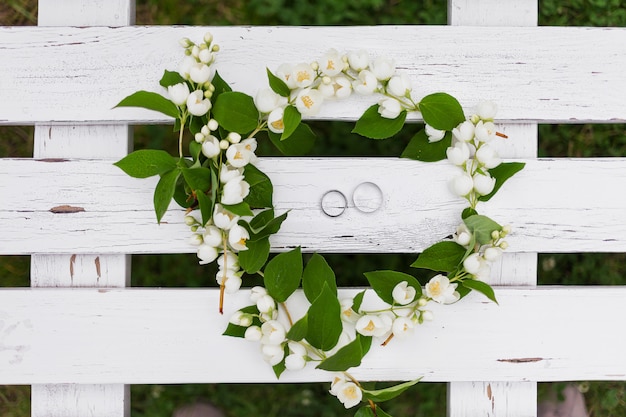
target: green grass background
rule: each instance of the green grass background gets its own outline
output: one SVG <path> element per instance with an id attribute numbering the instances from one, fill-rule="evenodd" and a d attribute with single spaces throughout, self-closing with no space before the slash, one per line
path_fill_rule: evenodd
<path id="1" fill-rule="evenodd" d="M 314 2 L 299 0 L 186 0 L 137 0 L 137 24 L 156 25 L 181 24 L 198 25 L 360 25 L 383 24 L 446 24 L 446 2 L 433 0 L 321 0 Z M 140 385 L 132 387 L 132 416 L 170 417 L 177 406 L 197 400 L 210 401 L 222 408 L 229 417 L 268 416 L 294 417 L 323 416 L 353 416 L 353 411 L 347 411 L 327 393 L 328 384 L 263 384 L 251 385 L 212 384 L 208 385 Z M 543 125 L 539 127 L 539 156 L 561 157 L 626 156 L 626 138 L 623 125 L 586 125 Z M 573 285 L 624 285 L 626 276 L 626 254 L 542 254 L 539 258 L 539 283 Z M 211 270 L 198 266 L 194 255 L 162 255 L 158 256 L 133 256 L 132 286 L 196 287 L 214 285 Z M 626 27 L 626 9 L 621 0 L 539 0 L 539 25 L 602 26 Z M 366 141 L 351 134 L 350 123 L 313 123 L 319 138 L 313 155 L 332 155 L 396 156 L 404 146 L 404 140 L 384 141 Z M 444 416 L 446 407 L 445 384 L 419 384 L 388 406 L 388 411 L 397 416 Z M 406 270 L 414 255 L 333 255 L 327 257 L 345 286 L 357 283 L 362 279 L 357 273 L 380 268 Z M 577 384 L 584 393 L 591 416 L 626 416 L 626 384 L 619 382 L 581 382 Z M 32 127 L 0 127 L 0 157 L 32 155 Z M 30 388 L 22 386 L 0 386 L 0 417 L 30 416 Z M 3 0 L 0 4 L 0 25 L 36 25 L 37 0 Z M 20 256 L 0 257 L 0 286 L 29 286 L 29 258 Z M 162 148 L 174 150 L 175 143 L 169 126 L 142 126 L 135 128 L 135 148 Z M 564 386 L 560 384 L 540 384 L 540 396 Z M 261 152 L 266 155 L 273 151 L 265 147 Z"/>

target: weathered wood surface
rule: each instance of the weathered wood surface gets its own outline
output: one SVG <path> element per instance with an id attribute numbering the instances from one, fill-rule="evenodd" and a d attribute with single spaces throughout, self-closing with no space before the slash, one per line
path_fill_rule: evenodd
<path id="1" fill-rule="evenodd" d="M 459 98 L 464 107 L 469 108 L 482 99 L 492 99 L 501 107 L 497 117 L 502 121 L 579 122 L 587 121 L 606 122 L 626 121 L 626 108 L 622 105 L 626 92 L 626 55 L 623 47 L 626 43 L 626 28 L 564 28 L 404 26 L 374 27 L 180 27 L 0 28 L 0 123 L 16 124 L 77 122 L 98 124 L 111 122 L 158 123 L 171 122 L 165 117 L 153 112 L 130 109 L 111 109 L 124 97 L 140 89 L 159 91 L 158 82 L 164 69 L 175 70 L 183 55 L 177 41 L 184 36 L 199 40 L 207 30 L 212 31 L 221 47 L 217 67 L 235 90 L 253 94 L 267 83 L 265 67 L 274 69 L 284 62 L 307 62 L 317 59 L 331 47 L 341 51 L 365 49 L 394 59 L 399 69 L 406 72 L 414 82 L 416 96 L 444 90 Z M 322 110 L 318 118 L 355 120 L 371 103 L 367 98 L 354 99 L 354 104 L 333 103 Z"/>
<path id="2" fill-rule="evenodd" d="M 447 182 L 456 168 L 445 162 L 428 164 L 405 160 L 355 158 L 303 159 L 261 159 L 259 167 L 271 176 L 275 189 L 275 205 L 278 214 L 291 209 L 282 229 L 272 242 L 277 251 L 300 245 L 305 251 L 338 252 L 417 252 L 451 234 L 458 222 L 465 202 L 448 191 Z M 188 242 L 190 232 L 183 222 L 184 210 L 171 208 L 159 226 L 156 222 L 152 204 L 152 196 L 155 179 L 132 179 L 109 161 L 78 161 L 53 162 L 25 159 L 3 159 L 0 163 L 0 254 L 58 253 L 189 253 L 195 250 Z M 498 221 L 510 224 L 514 231 L 509 240 L 511 252 L 626 251 L 626 200 L 619 191 L 626 189 L 626 160 L 621 158 L 568 160 L 528 160 L 526 168 L 508 181 L 495 198 L 478 210 Z M 353 193 L 361 183 L 375 183 L 382 192 L 381 208 L 370 213 L 360 211 L 353 203 Z M 322 212 L 320 200 L 330 190 L 342 191 L 349 205 L 342 215 L 331 218 Z"/>
<path id="3" fill-rule="evenodd" d="M 262 361 L 258 344 L 241 339 L 221 336 L 230 315 L 237 309 L 249 304 L 247 290 L 227 297 L 224 317 L 217 313 L 219 290 L 149 289 L 9 289 L 0 292 L 0 384 L 59 383 L 181 383 L 276 382 L 272 368 Z M 435 320 L 417 328 L 409 339 L 395 340 L 384 348 L 375 344 L 360 368 L 353 370 L 355 377 L 366 380 L 406 380 L 423 376 L 426 381 L 548 381 L 571 380 L 622 380 L 626 378 L 626 343 L 617 323 L 609 317 L 624 317 L 626 313 L 626 288 L 618 287 L 570 288 L 496 289 L 499 306 L 479 294 L 472 294 L 454 306 L 432 306 Z M 297 373 L 286 372 L 280 381 L 329 381 L 329 373 L 311 370 Z M 295 318 L 304 311 L 304 298 L 296 293 L 300 300 L 288 300 Z M 342 290 L 340 297 L 357 294 L 355 290 Z M 370 294 L 365 296 L 365 303 L 371 302 Z"/>

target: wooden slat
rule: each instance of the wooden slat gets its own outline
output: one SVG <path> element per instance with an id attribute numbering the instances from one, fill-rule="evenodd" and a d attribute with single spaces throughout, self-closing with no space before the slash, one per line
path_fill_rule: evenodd
<path id="1" fill-rule="evenodd" d="M 275 187 L 275 205 L 278 213 L 291 210 L 280 232 L 273 241 L 274 249 L 279 250 L 300 245 L 307 251 L 336 252 L 417 252 L 449 235 L 457 225 L 464 201 L 448 192 L 447 182 L 456 169 L 446 162 L 428 164 L 399 159 L 297 159 L 281 158 L 260 160 L 259 167 L 270 175 Z M 51 162 L 23 159 L 5 159 L 0 162 L 0 243 L 0 254 L 54 253 L 161 253 L 194 252 L 188 242 L 189 232 L 183 221 L 183 209 L 172 209 L 164 216 L 164 223 L 157 226 L 152 206 L 152 196 L 155 179 L 131 179 L 109 161 L 81 161 Z M 570 160 L 528 160 L 526 168 L 510 180 L 490 202 L 478 209 L 483 213 L 514 228 L 509 240 L 511 252 L 626 251 L 626 203 L 619 191 L 626 189 L 626 158 Z M 373 182 L 381 189 L 383 197 L 382 208 L 371 213 L 360 212 L 351 201 L 354 188 L 365 182 Z M 320 209 L 320 198 L 329 190 L 340 190 L 346 197 L 350 205 L 340 217 L 327 217 Z M 51 208 L 57 211 L 85 210 L 72 213 L 52 213 Z"/>
<path id="2" fill-rule="evenodd" d="M 397 66 L 412 78 L 417 96 L 437 91 L 445 91 L 457 96 L 465 107 L 471 107 L 480 99 L 492 99 L 500 106 L 499 119 L 509 121 L 626 122 L 626 111 L 622 99 L 626 94 L 626 55 L 622 52 L 626 39 L 626 28 L 509 28 L 418 26 L 382 26 L 377 27 L 179 27 L 79 28 L 0 28 L 0 124 L 19 124 L 76 121 L 83 123 L 99 123 L 132 121 L 140 123 L 169 122 L 165 117 L 152 112 L 111 108 L 125 96 L 140 89 L 158 91 L 158 82 L 165 68 L 175 70 L 183 55 L 177 41 L 184 36 L 200 40 L 206 30 L 211 30 L 220 46 L 218 69 L 236 90 L 254 94 L 262 86 L 267 86 L 265 67 L 274 69 L 284 62 L 307 62 L 317 59 L 331 47 L 343 51 L 363 49 L 395 59 Z M 324 119 L 355 119 L 371 104 L 371 98 L 360 98 L 348 107 L 340 102 L 327 106 L 318 117 Z"/>
<path id="3" fill-rule="evenodd" d="M 272 369 L 262 361 L 258 344 L 241 339 L 221 336 L 230 315 L 237 309 L 249 304 L 247 290 L 227 297 L 224 317 L 217 313 L 219 290 L 151 289 L 8 289 L 0 291 L 0 316 L 3 322 L 0 332 L 0 384 L 55 383 L 183 383 L 276 382 Z M 580 380 L 622 380 L 626 378 L 626 342 L 612 317 L 624 317 L 626 313 L 626 287 L 575 288 L 571 287 L 533 289 L 496 288 L 499 306 L 479 294 L 472 294 L 454 306 L 432 305 L 435 320 L 419 327 L 408 340 L 394 340 L 384 348 L 375 344 L 360 368 L 353 370 L 355 377 L 370 380 L 406 380 L 422 376 L 428 381 L 539 381 Z M 299 373 L 286 372 L 281 381 L 328 381 L 328 373 L 311 370 Z M 299 292 L 296 298 L 287 301 L 295 318 L 302 314 L 306 303 Z M 356 290 L 342 290 L 340 297 L 356 294 Z M 365 295 L 365 306 L 372 301 L 371 295 Z"/>

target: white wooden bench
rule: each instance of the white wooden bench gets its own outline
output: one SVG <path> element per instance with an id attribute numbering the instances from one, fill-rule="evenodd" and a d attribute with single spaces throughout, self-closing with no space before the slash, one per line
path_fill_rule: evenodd
<path id="1" fill-rule="evenodd" d="M 227 300 L 225 319 L 216 314 L 217 290 L 123 288 L 129 284 L 129 254 L 190 253 L 181 209 L 172 207 L 159 226 L 154 220 L 150 180 L 133 180 L 111 164 L 130 150 L 129 124 L 167 123 L 166 118 L 140 109 L 111 109 L 122 98 L 139 89 L 154 90 L 164 68 L 177 68 L 180 37 L 201 38 L 207 27 L 123 27 L 134 23 L 133 0 L 103 2 L 39 0 L 39 28 L 0 27 L 0 124 L 35 124 L 34 158 L 0 160 L 0 255 L 31 254 L 31 289 L 1 289 L 0 297 L 0 384 L 32 384 L 32 416 L 129 416 L 129 384 L 274 382 L 274 372 L 257 357 L 257 348 L 236 339 L 221 337 L 229 312 L 245 304 L 245 292 Z M 536 381 L 626 380 L 626 340 L 619 328 L 626 313 L 626 288 L 568 288 L 536 287 L 537 252 L 626 252 L 626 159 L 537 160 L 537 123 L 626 122 L 626 29 L 537 28 L 537 1 L 501 2 L 493 0 L 449 0 L 449 26 L 272 28 L 260 27 L 210 27 L 221 46 L 219 68 L 236 90 L 252 94 L 266 83 L 265 67 L 274 68 L 283 62 L 309 61 L 332 47 L 342 50 L 364 49 L 395 58 L 397 65 L 410 75 L 419 93 L 447 91 L 468 107 L 487 97 L 499 104 L 498 119 L 509 139 L 499 152 L 506 158 L 524 160 L 528 165 L 485 208 L 485 213 L 514 227 L 508 252 L 492 276 L 500 304 L 487 303 L 479 295 L 435 311 L 436 320 L 419 330 L 419 343 L 391 343 L 383 353 L 373 352 L 353 375 L 362 380 L 408 380 L 424 375 L 424 381 L 449 382 L 449 416 L 536 416 Z M 274 182 L 277 210 L 293 210 L 272 244 L 276 252 L 295 245 L 322 252 L 418 252 L 452 231 L 463 203 L 448 196 L 443 184 L 450 167 L 397 160 L 391 173 L 386 159 L 283 159 L 260 162 Z M 330 189 L 340 190 L 348 196 L 361 182 L 375 182 L 383 191 L 384 207 L 366 215 L 350 207 L 342 217 L 330 218 L 320 211 L 320 196 Z M 323 119 L 355 120 L 368 104 L 356 97 L 353 105 L 330 105 L 319 115 Z M 328 381 L 328 374 L 310 371 L 283 375 L 282 381 Z"/>

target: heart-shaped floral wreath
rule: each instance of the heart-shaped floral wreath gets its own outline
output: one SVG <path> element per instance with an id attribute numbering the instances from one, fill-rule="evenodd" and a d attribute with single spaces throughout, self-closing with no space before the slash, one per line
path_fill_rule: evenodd
<path id="1" fill-rule="evenodd" d="M 509 229 L 476 212 L 477 203 L 489 200 L 506 180 L 524 167 L 522 163 L 503 163 L 490 143 L 502 136 L 493 124 L 496 106 L 489 102 L 479 103 L 474 114 L 466 117 L 457 99 L 445 93 L 434 93 L 415 101 L 407 74 L 397 73 L 393 61 L 384 57 L 371 58 L 365 50 L 341 54 L 333 49 L 314 63 L 283 64 L 273 72 L 268 69 L 269 88 L 259 91 L 254 98 L 232 90 L 213 67 L 219 49 L 209 32 L 199 44 L 183 38 L 180 43 L 186 54 L 177 72 L 166 71 L 159 84 L 167 89 L 167 98 L 159 93 L 140 91 L 125 98 L 117 105 L 148 108 L 174 117 L 180 151 L 177 159 L 163 150 L 137 150 L 115 164 L 136 179 L 159 175 L 153 199 L 159 223 L 172 199 L 188 210 L 184 220 L 191 230 L 191 244 L 196 246 L 200 265 L 216 261 L 219 267 L 216 278 L 220 288 L 220 309 L 222 313 L 224 294 L 239 291 L 244 273 L 262 275 L 264 285 L 251 288 L 251 304 L 234 313 L 224 334 L 259 343 L 263 359 L 271 365 L 278 378 L 284 370 L 297 371 L 311 363 L 320 369 L 332 372 L 330 392 L 348 408 L 362 404 L 356 416 L 388 416 L 377 403 L 389 400 L 419 381 L 411 381 L 379 390 L 367 389 L 346 371 L 359 365 L 375 340 L 385 346 L 393 338 L 403 338 L 418 325 L 433 318 L 428 303 L 451 304 L 475 290 L 496 301 L 493 289 L 484 281 L 490 275 L 490 265 L 506 248 Z M 334 272 L 320 254 L 313 254 L 304 267 L 300 247 L 270 258 L 270 236 L 278 232 L 288 213 L 276 214 L 273 208 L 271 179 L 255 166 L 258 134 L 264 133 L 282 153 L 307 153 L 316 137 L 301 116 L 314 116 L 326 100 L 346 100 L 354 93 L 377 98 L 356 123 L 354 132 L 372 139 L 390 138 L 402 129 L 409 112 L 419 112 L 426 126 L 411 139 L 401 156 L 426 162 L 446 159 L 459 169 L 449 183 L 451 191 L 469 202 L 452 237 L 426 248 L 410 266 L 430 271 L 424 288 L 413 275 L 387 270 L 364 273 L 373 291 L 366 294 L 379 298 L 376 310 L 364 308 L 364 290 L 351 299 L 339 299 Z M 309 306 L 306 314 L 294 322 L 285 302 L 301 286 Z M 183 151 L 183 134 L 187 128 L 193 136 L 187 157 Z"/>

